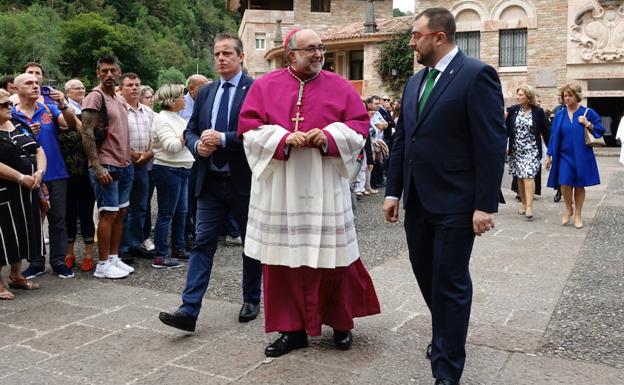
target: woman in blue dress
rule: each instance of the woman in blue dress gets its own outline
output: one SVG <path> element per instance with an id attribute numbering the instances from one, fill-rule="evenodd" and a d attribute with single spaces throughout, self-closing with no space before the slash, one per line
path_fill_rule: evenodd
<path id="1" fill-rule="evenodd" d="M 582 91 L 580 86 L 576 84 L 569 84 L 561 87 L 560 94 L 566 107 L 558 112 L 553 120 L 546 168 L 552 167 L 548 180 L 548 187 L 556 188 L 559 183 L 566 207 L 566 212 L 562 218 L 562 224 L 566 226 L 574 215 L 574 226 L 579 229 L 583 227 L 582 214 L 582 209 L 585 198 L 585 187 L 600 184 L 598 169 L 593 149 L 585 144 L 584 131 L 588 129 L 595 138 L 603 136 L 605 130 L 601 123 L 600 116 L 593 110 L 579 104 L 582 99 Z"/>

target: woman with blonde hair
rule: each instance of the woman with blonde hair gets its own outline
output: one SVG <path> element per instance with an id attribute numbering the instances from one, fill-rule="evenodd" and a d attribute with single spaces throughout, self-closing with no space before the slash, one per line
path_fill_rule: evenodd
<path id="1" fill-rule="evenodd" d="M 155 117 L 152 128 L 152 150 L 154 154 L 154 160 L 152 172 L 157 192 L 158 211 L 154 235 L 156 256 L 151 265 L 156 268 L 173 268 L 182 266 L 176 257 L 184 252 L 184 240 L 186 217 L 188 209 L 188 182 L 194 157 L 186 147 L 183 133 L 187 124 L 185 120 L 176 114 L 184 108 L 184 86 L 176 84 L 165 84 L 159 88 L 155 94 L 155 102 L 163 109 Z M 171 226 L 171 251 L 168 241 Z"/>
<path id="2" fill-rule="evenodd" d="M 549 139 L 547 118 L 543 110 L 537 106 L 536 97 L 531 87 L 527 85 L 523 85 L 516 90 L 516 96 L 518 104 L 510 107 L 505 120 L 509 138 L 509 169 L 511 174 L 518 179 L 518 188 L 522 206 L 518 213 L 528 220 L 533 220 L 533 202 L 536 188 L 535 179 L 541 169 L 542 147 L 542 136 L 547 144 Z"/>
<path id="3" fill-rule="evenodd" d="M 600 116 L 593 110 L 580 104 L 582 97 L 582 88 L 577 84 L 567 84 L 560 89 L 560 95 L 566 106 L 557 113 L 553 121 L 550 142 L 548 149 L 547 169 L 552 167 L 548 180 L 548 187 L 554 188 L 560 184 L 566 208 L 566 212 L 562 219 L 562 225 L 567 225 L 574 214 L 574 226 L 579 229 L 583 227 L 582 210 L 585 197 L 585 187 L 600 184 L 598 169 L 593 149 L 585 144 L 585 129 L 596 138 L 602 137 L 605 130 L 601 123 Z"/>

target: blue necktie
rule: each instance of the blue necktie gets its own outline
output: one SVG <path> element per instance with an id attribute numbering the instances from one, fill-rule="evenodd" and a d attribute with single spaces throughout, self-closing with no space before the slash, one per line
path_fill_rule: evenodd
<path id="1" fill-rule="evenodd" d="M 234 85 L 226 81 L 222 86 L 223 90 L 219 106 L 216 120 L 215 125 L 215 130 L 221 132 L 228 132 L 228 116 L 230 92 L 228 89 Z M 212 159 L 213 163 L 216 167 L 220 169 L 224 167 L 227 163 L 227 158 L 223 149 L 219 149 L 212 154 Z"/>

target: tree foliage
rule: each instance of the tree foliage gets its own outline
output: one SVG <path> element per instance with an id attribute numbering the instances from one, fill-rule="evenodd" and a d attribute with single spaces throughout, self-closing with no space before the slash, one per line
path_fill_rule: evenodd
<path id="1" fill-rule="evenodd" d="M 102 53 L 113 53 L 120 59 L 123 71 L 130 71 L 138 73 L 145 84 L 156 85 L 162 73 L 174 69 L 185 78 L 197 71 L 209 77 L 214 77 L 212 54 L 213 38 L 222 31 L 236 32 L 240 21 L 238 15 L 226 11 L 225 0 L 85 0 L 81 1 L 59 0 L 52 1 L 0 0 L 0 74 L 17 74 L 25 62 L 36 61 L 44 66 L 47 78 L 54 78 L 59 83 L 74 77 L 80 78 L 90 86 L 95 84 L 95 62 Z"/>
<path id="2" fill-rule="evenodd" d="M 403 89 L 409 77 L 413 74 L 414 62 L 414 52 L 408 45 L 412 32 L 408 30 L 403 33 L 397 35 L 392 39 L 384 43 L 380 47 L 380 55 L 378 61 L 375 63 L 377 72 L 385 86 L 392 91 L 395 97 L 400 97 Z"/>

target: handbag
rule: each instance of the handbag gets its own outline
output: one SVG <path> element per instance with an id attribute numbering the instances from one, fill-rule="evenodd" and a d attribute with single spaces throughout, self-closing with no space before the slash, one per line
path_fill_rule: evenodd
<path id="1" fill-rule="evenodd" d="M 603 137 L 596 138 L 588 128 L 584 127 L 584 139 L 585 145 L 586 145 L 590 147 L 601 147 L 606 145 L 606 144 Z M 585 118 L 589 109 L 587 107 L 583 115 Z"/>

